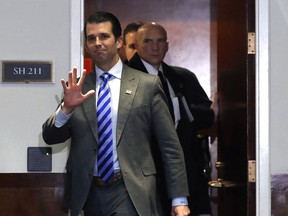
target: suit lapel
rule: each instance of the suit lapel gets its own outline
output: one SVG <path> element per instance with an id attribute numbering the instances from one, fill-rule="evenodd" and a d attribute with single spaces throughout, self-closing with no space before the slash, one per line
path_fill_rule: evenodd
<path id="1" fill-rule="evenodd" d="M 177 75 L 175 70 L 174 69 L 163 62 L 162 63 L 164 74 L 168 80 L 176 96 L 182 95 L 182 85 Z"/>
<path id="2" fill-rule="evenodd" d="M 91 96 L 88 100 L 83 103 L 83 108 L 89 123 L 91 129 L 94 135 L 96 140 L 98 140 L 98 135 L 97 130 L 98 132 L 97 125 L 96 106 L 96 101 L 95 96 Z M 97 88 L 96 87 L 96 74 L 94 73 L 90 73 L 86 78 L 83 84 L 83 86 L 82 90 L 83 94 L 87 93 L 89 90 Z"/>
<path id="3" fill-rule="evenodd" d="M 119 141 L 122 134 L 128 118 L 131 108 L 139 82 L 139 78 L 135 77 L 134 73 L 130 72 L 128 67 L 125 65 L 123 65 L 123 70 L 121 80 L 120 96 L 119 100 L 118 117 L 117 123 L 116 142 L 118 146 Z M 97 126 L 96 105 L 96 101 L 95 96 L 91 96 L 83 105 L 83 108 L 86 116 L 89 122 L 88 122 L 96 140 L 98 140 Z M 96 89 L 96 78 L 94 73 L 87 76 L 83 84 L 83 88 L 82 92 L 85 93 L 92 89 Z"/>
<path id="4" fill-rule="evenodd" d="M 135 77 L 134 73 L 132 73 L 126 65 L 123 65 L 123 70 L 121 80 L 120 96 L 119 101 L 118 115 L 117 126 L 116 143 L 119 144 L 119 141 L 125 127 L 131 108 L 136 92 L 138 86 L 139 80 L 139 78 Z"/>
<path id="5" fill-rule="evenodd" d="M 182 100 L 184 99 L 186 102 L 186 99 L 184 95 L 185 91 L 184 93 L 183 85 L 178 75 L 177 76 L 177 72 L 176 68 L 171 67 L 164 63 L 163 64 L 163 70 L 166 72 L 165 75 L 169 81 L 170 84 L 176 96 L 178 97 L 180 114 L 181 115 L 181 119 L 179 123 L 180 125 L 183 120 L 188 120 L 189 118 Z M 179 129 L 179 124 L 178 127 Z"/>
<path id="6" fill-rule="evenodd" d="M 148 73 L 147 69 L 146 68 L 141 60 L 141 59 L 138 53 L 136 52 L 132 58 L 131 59 L 128 65 L 133 68 L 139 70 L 143 72 Z"/>

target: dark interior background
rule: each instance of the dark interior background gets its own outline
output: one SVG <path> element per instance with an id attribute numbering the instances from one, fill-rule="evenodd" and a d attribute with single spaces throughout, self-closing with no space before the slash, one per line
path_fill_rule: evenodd
<path id="1" fill-rule="evenodd" d="M 141 20 L 144 21 L 153 21 L 159 23 L 167 30 L 169 43 L 169 50 L 165 58 L 165 62 L 169 64 L 184 67 L 194 72 L 208 95 L 208 96 L 213 95 L 216 88 L 215 80 L 215 76 L 213 76 L 211 62 L 215 62 L 211 58 L 211 53 L 213 28 L 210 19 L 211 15 L 210 4 L 210 0 L 188 0 L 184 1 L 176 0 L 159 0 L 155 1 L 149 0 L 139 0 L 135 1 L 127 0 L 85 0 L 85 18 L 97 10 L 102 10 L 110 12 L 117 16 L 121 23 L 123 30 L 128 23 Z"/>

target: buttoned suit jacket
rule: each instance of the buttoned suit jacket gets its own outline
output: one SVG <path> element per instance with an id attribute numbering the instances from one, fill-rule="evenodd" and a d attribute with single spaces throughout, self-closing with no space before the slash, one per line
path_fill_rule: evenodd
<path id="1" fill-rule="evenodd" d="M 181 119 L 178 123 L 177 132 L 182 147 L 184 152 L 190 195 L 188 200 L 190 209 L 192 213 L 201 213 L 209 211 L 209 199 L 206 185 L 206 191 L 201 191 L 201 184 L 207 185 L 207 180 L 204 174 L 203 169 L 205 161 L 204 160 L 203 150 L 197 141 L 197 132 L 199 129 L 208 128 L 214 123 L 214 112 L 210 107 L 212 103 L 203 89 L 194 73 L 184 68 L 167 65 L 165 62 L 162 62 L 163 72 L 172 87 L 176 97 L 178 97 Z M 136 53 L 130 60 L 128 64 L 131 67 L 146 73 L 148 72 L 141 59 L 138 53 Z M 194 120 L 190 122 L 182 100 L 184 96 L 190 111 L 193 116 Z M 201 194 L 206 194 L 207 200 L 202 202 L 200 195 Z M 158 170 L 162 171 L 162 165 L 160 162 L 156 164 L 159 166 Z M 160 185 L 165 185 L 161 180 Z M 161 192 L 165 195 L 165 190 Z"/>
<path id="2" fill-rule="evenodd" d="M 157 77 L 137 71 L 123 64 L 121 82 L 116 137 L 118 159 L 119 161 L 124 182 L 131 199 L 137 211 L 140 216 L 153 216 L 160 215 L 159 210 L 159 204 L 156 189 L 156 173 L 155 164 L 151 152 L 151 146 L 156 144 L 151 141 L 152 136 L 156 138 L 163 158 L 163 163 L 167 184 L 167 190 L 170 197 L 184 197 L 188 195 L 188 190 L 187 179 L 183 154 L 167 105 L 165 95 L 161 87 L 160 81 Z M 96 102 L 95 97 L 91 97 L 86 101 L 75 109 L 69 121 L 62 127 L 56 128 L 54 124 L 55 120 L 55 114 L 52 114 L 43 125 L 43 129 L 42 133 L 44 141 L 48 144 L 54 144 L 61 143 L 71 138 L 71 145 L 66 167 L 67 171 L 67 190 L 66 194 L 68 207 L 71 209 L 71 216 L 78 215 L 85 204 L 92 182 L 94 164 L 96 159 L 98 146 L 98 139 L 96 117 Z M 83 93 L 95 88 L 96 77 L 95 73 L 87 75 L 83 84 Z"/>

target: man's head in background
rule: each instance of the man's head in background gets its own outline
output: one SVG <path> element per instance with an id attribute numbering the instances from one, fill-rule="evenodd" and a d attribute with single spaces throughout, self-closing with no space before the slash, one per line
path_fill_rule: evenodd
<path id="1" fill-rule="evenodd" d="M 133 22 L 128 24 L 125 28 L 123 32 L 123 42 L 126 58 L 127 62 L 128 61 L 132 58 L 136 51 L 135 48 L 135 43 L 137 30 L 143 25 L 146 23 L 142 21 L 136 21 L 138 22 Z"/>

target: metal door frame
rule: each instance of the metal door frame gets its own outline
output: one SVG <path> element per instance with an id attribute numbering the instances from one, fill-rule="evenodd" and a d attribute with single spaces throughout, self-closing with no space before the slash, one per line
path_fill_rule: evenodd
<path id="1" fill-rule="evenodd" d="M 256 0 L 256 102 L 256 171 L 256 216 L 271 216 L 271 191 L 270 171 L 269 167 L 270 161 L 269 138 L 269 51 L 269 0 Z"/>
<path id="2" fill-rule="evenodd" d="M 256 0 L 256 102 L 256 177 L 256 212 L 257 216 L 271 216 L 271 208 L 270 171 L 269 166 L 270 162 L 269 141 L 269 51 L 268 53 L 269 45 L 269 0 Z M 84 4 L 83 0 L 78 1 L 71 1 L 71 68 L 76 65 L 80 66 L 80 68 L 84 68 L 83 57 L 82 31 L 84 22 Z"/>

